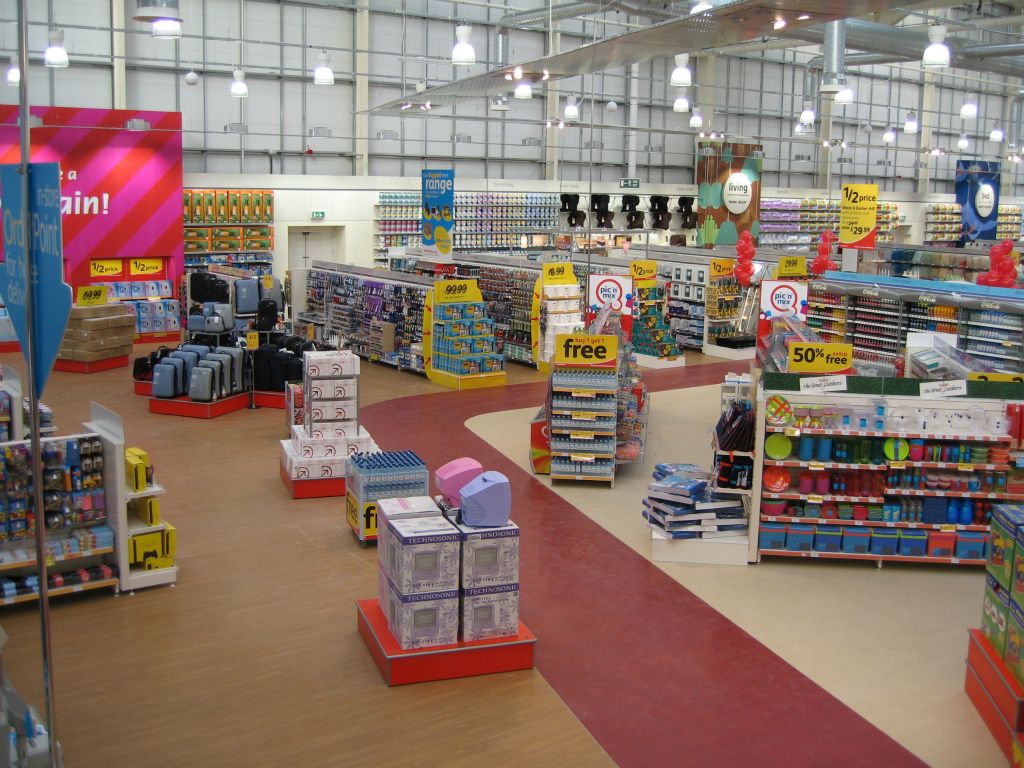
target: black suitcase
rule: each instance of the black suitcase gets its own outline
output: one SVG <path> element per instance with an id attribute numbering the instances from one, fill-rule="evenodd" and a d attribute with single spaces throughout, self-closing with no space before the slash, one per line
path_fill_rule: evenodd
<path id="1" fill-rule="evenodd" d="M 287 368 L 289 361 L 297 359 L 291 353 L 283 350 L 279 350 L 270 355 L 270 377 L 267 389 L 269 391 L 273 391 L 284 392 L 287 379 Z"/>
<path id="2" fill-rule="evenodd" d="M 285 338 L 282 345 L 286 350 L 294 354 L 301 354 L 301 348 L 306 339 L 300 336 L 293 335 Z"/>
<path id="3" fill-rule="evenodd" d="M 303 358 L 301 356 L 293 356 L 293 359 L 287 362 L 285 376 L 287 382 L 303 382 Z"/>
<path id="4" fill-rule="evenodd" d="M 278 317 L 279 310 L 276 303 L 273 299 L 261 299 L 258 305 L 255 329 L 259 331 L 270 331 L 276 326 Z"/>
<path id="5" fill-rule="evenodd" d="M 270 363 L 273 355 L 280 350 L 277 345 L 271 344 L 265 344 L 253 351 L 253 379 L 254 389 L 261 391 L 266 391 L 270 390 L 271 374 Z"/>

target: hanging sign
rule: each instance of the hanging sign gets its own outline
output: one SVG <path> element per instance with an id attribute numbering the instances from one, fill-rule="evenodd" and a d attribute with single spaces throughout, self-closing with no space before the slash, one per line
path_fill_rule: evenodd
<path id="1" fill-rule="evenodd" d="M 570 334 L 557 334 L 556 339 L 554 360 L 556 364 L 570 365 L 581 367 L 616 367 L 618 354 L 618 337 L 614 335 Z"/>
<path id="2" fill-rule="evenodd" d="M 609 304 L 614 312 L 626 314 L 630 312 L 627 303 L 627 298 L 632 292 L 632 280 L 629 276 L 617 275 L 592 274 L 588 276 L 588 287 L 587 304 L 595 313 Z"/>
<path id="3" fill-rule="evenodd" d="M 875 247 L 877 231 L 878 201 L 878 184 L 845 184 L 842 188 L 840 219 L 839 246 L 857 249 L 871 249 Z"/>
<path id="4" fill-rule="evenodd" d="M 651 282 L 655 280 L 657 275 L 657 262 L 654 260 L 639 260 L 631 262 L 630 267 L 631 276 L 634 281 L 640 281 Z"/>
<path id="5" fill-rule="evenodd" d="M 482 302 L 483 298 L 476 279 L 459 279 L 455 280 L 448 280 L 434 281 L 434 304 L 453 303 Z"/>
<path id="6" fill-rule="evenodd" d="M 814 373 L 829 374 L 852 373 L 853 348 L 851 344 L 843 343 L 791 342 L 788 349 L 788 373 Z"/>
<path id="7" fill-rule="evenodd" d="M 734 275 L 735 263 L 735 259 L 729 259 L 715 258 L 710 260 L 710 275 L 711 279 L 722 278 Z"/>
<path id="8" fill-rule="evenodd" d="M 452 252 L 452 231 L 454 227 L 454 182 L 455 172 L 453 168 L 443 170 L 422 170 L 422 200 L 421 233 L 422 253 L 427 256 L 441 256 L 450 257 Z"/>
<path id="9" fill-rule="evenodd" d="M 94 278 L 99 277 L 119 277 L 123 276 L 124 262 L 120 259 L 99 259 L 90 261 L 90 277 Z"/>
<path id="10" fill-rule="evenodd" d="M 130 268 L 130 274 L 134 276 L 147 275 L 154 275 L 160 273 L 163 269 L 163 259 L 157 258 L 137 258 L 131 259 Z"/>
<path id="11" fill-rule="evenodd" d="M 246 333 L 246 348 L 250 350 L 255 350 L 259 348 L 259 331 L 250 331 Z"/>
<path id="12" fill-rule="evenodd" d="M 575 284 L 577 280 L 571 263 L 549 263 L 543 265 L 543 285 L 564 285 Z"/>
<path id="13" fill-rule="evenodd" d="M 78 286 L 77 291 L 75 304 L 78 306 L 90 306 L 107 304 L 108 298 L 108 286 Z"/>

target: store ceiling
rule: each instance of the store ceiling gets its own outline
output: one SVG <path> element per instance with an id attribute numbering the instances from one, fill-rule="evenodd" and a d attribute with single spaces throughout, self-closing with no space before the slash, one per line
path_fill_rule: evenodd
<path id="1" fill-rule="evenodd" d="M 741 0 L 701 14 L 688 16 L 582 46 L 567 52 L 520 64 L 526 78 L 538 83 L 545 69 L 553 80 L 582 75 L 675 55 L 684 52 L 697 52 L 776 35 L 775 21 L 784 18 L 788 30 L 817 25 L 844 18 L 861 16 L 890 9 L 891 3 L 878 0 Z M 504 76 L 513 68 L 508 66 L 479 75 L 468 77 L 384 103 L 369 110 L 373 114 L 424 116 L 439 108 L 448 107 L 471 100 L 512 91 L 515 85 Z M 430 112 L 408 108 L 427 104 L 431 106 Z"/>

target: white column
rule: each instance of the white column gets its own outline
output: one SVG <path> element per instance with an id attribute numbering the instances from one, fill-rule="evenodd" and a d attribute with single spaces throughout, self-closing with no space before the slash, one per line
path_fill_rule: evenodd
<path id="1" fill-rule="evenodd" d="M 355 71 L 354 75 L 355 85 L 355 142 L 354 150 L 356 154 L 354 169 L 354 176 L 369 176 L 369 115 L 364 111 L 369 108 L 368 81 L 370 36 L 369 31 L 369 23 L 370 11 L 364 10 L 355 10 Z"/>
<path id="2" fill-rule="evenodd" d="M 111 0 L 111 79 L 112 109 L 126 109 L 126 75 L 125 52 L 125 35 L 124 30 L 128 22 L 125 12 L 125 0 Z"/>

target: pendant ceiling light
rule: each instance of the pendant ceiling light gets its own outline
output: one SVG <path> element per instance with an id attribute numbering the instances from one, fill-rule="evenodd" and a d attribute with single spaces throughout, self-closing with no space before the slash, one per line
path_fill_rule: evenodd
<path id="1" fill-rule="evenodd" d="M 233 70 L 233 81 L 230 87 L 230 96 L 237 98 L 246 98 L 248 95 L 248 88 L 245 82 L 245 73 L 240 67 Z"/>
<path id="2" fill-rule="evenodd" d="M 976 119 L 978 115 L 978 109 L 977 96 L 971 93 L 967 93 L 960 110 L 960 117 L 963 119 Z"/>
<path id="3" fill-rule="evenodd" d="M 931 44 L 924 51 L 921 62 L 921 66 L 927 69 L 939 69 L 949 67 L 951 58 L 949 47 L 943 43 L 947 28 L 943 25 L 934 25 L 928 28 L 928 36 Z"/>
<path id="4" fill-rule="evenodd" d="M 896 139 L 896 133 L 894 128 L 890 126 L 886 128 L 882 135 L 883 143 L 888 144 L 893 144 Z"/>
<path id="5" fill-rule="evenodd" d="M 183 20 L 180 14 L 179 5 L 179 0 L 136 0 L 136 11 L 132 17 L 135 21 L 154 22 L 165 19 L 181 22 Z"/>
<path id="6" fill-rule="evenodd" d="M 919 127 L 916 112 L 912 111 L 907 113 L 907 117 L 903 127 L 903 132 L 906 134 L 917 134 Z"/>
<path id="7" fill-rule="evenodd" d="M 696 14 L 703 13 L 707 11 L 713 10 L 713 6 L 710 2 L 703 1 L 695 3 L 690 10 L 691 15 Z"/>
<path id="8" fill-rule="evenodd" d="M 815 121 L 815 113 L 813 107 L 813 103 L 811 99 L 805 99 L 803 102 L 803 108 L 799 118 L 799 122 L 804 125 L 807 126 L 813 125 Z"/>
<path id="9" fill-rule="evenodd" d="M 689 122 L 689 128 L 702 128 L 704 123 L 700 107 L 698 106 L 692 106 L 692 113 Z"/>
<path id="10" fill-rule="evenodd" d="M 11 86 L 18 86 L 20 83 L 21 77 L 19 65 L 16 56 L 11 56 L 9 67 L 6 74 L 7 84 Z"/>
<path id="11" fill-rule="evenodd" d="M 616 112 L 618 108 L 617 103 L 613 100 L 606 103 L 606 110 L 609 112 Z"/>
<path id="12" fill-rule="evenodd" d="M 794 135 L 799 136 L 803 134 L 804 130 L 804 126 L 799 122 L 795 123 L 793 131 Z"/>
<path id="13" fill-rule="evenodd" d="M 567 123 L 573 123 L 579 120 L 579 109 L 575 96 L 569 95 L 566 100 L 566 105 L 564 111 L 564 118 Z"/>
<path id="14" fill-rule="evenodd" d="M 335 80 L 333 71 L 330 66 L 330 58 L 326 50 L 322 50 L 318 55 L 318 64 L 314 69 L 313 77 L 315 85 L 333 85 Z"/>
<path id="15" fill-rule="evenodd" d="M 993 142 L 1002 142 L 1005 137 L 1004 131 L 998 123 L 993 126 L 989 136 L 989 140 Z"/>
<path id="16" fill-rule="evenodd" d="M 514 91 L 514 98 L 518 99 L 527 100 L 532 98 L 532 87 L 530 83 L 523 81 L 517 85 Z"/>
<path id="17" fill-rule="evenodd" d="M 692 78 L 691 73 L 687 66 L 689 56 L 687 53 L 679 54 L 674 57 L 675 65 L 670 78 L 670 85 L 677 87 L 689 87 L 692 83 Z"/>
<path id="18" fill-rule="evenodd" d="M 958 148 L 962 150 L 967 149 L 969 145 L 969 141 L 968 137 L 966 133 L 962 133 L 959 137 L 957 143 Z"/>
<path id="19" fill-rule="evenodd" d="M 852 88 L 848 85 L 844 85 L 840 90 L 835 93 L 834 100 L 835 104 L 852 104 L 854 100 L 854 93 Z"/>
<path id="20" fill-rule="evenodd" d="M 474 65 L 476 62 L 475 50 L 470 41 L 472 31 L 472 27 L 467 24 L 458 24 L 455 29 L 456 43 L 451 52 L 451 63 L 456 66 L 465 66 Z"/>
<path id="21" fill-rule="evenodd" d="M 152 37 L 158 39 L 181 39 L 182 33 L 181 22 L 171 19 L 158 19 L 152 23 Z"/>
<path id="22" fill-rule="evenodd" d="M 68 55 L 64 46 L 64 33 L 62 29 L 56 28 L 52 28 L 49 32 L 49 45 L 44 54 L 44 63 L 47 67 L 58 68 L 64 68 L 69 66 L 69 62 Z"/>
<path id="23" fill-rule="evenodd" d="M 190 68 L 189 72 L 184 76 L 184 80 L 187 85 L 192 86 L 197 85 L 200 79 L 198 73 L 195 72 L 193 68 Z"/>
<path id="24" fill-rule="evenodd" d="M 690 104 L 687 97 L 684 93 L 680 93 L 673 102 L 673 111 L 679 113 L 686 113 L 690 111 Z"/>

